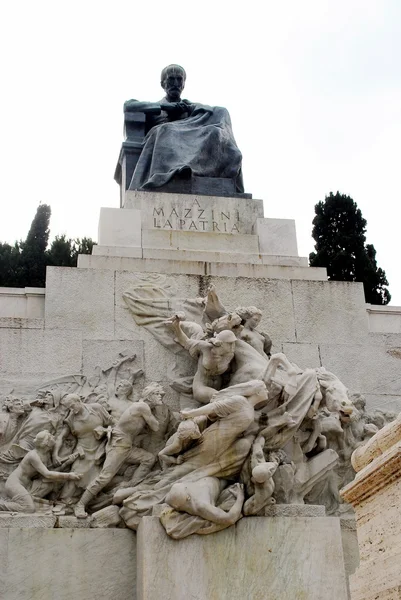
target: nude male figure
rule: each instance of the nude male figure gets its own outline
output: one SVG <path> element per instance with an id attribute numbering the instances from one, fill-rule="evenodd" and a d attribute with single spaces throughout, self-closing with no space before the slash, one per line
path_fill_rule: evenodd
<path id="1" fill-rule="evenodd" d="M 147 425 L 153 431 L 158 431 L 159 424 L 151 409 L 156 406 L 161 404 L 164 392 L 158 384 L 150 384 L 143 392 L 141 401 L 133 403 L 124 412 L 113 429 L 111 437 L 111 445 L 107 453 L 103 467 L 99 475 L 91 482 L 74 508 L 76 518 L 87 518 L 86 506 L 96 495 L 108 485 L 124 463 L 135 464 L 141 464 L 136 471 L 133 479 L 129 485 L 134 486 L 142 480 L 151 469 L 156 459 L 154 455 L 141 448 L 134 446 L 135 439 Z"/>
<path id="2" fill-rule="evenodd" d="M 222 375 L 227 372 L 234 357 L 236 337 L 232 331 L 224 330 L 208 340 L 197 340 L 188 338 L 182 329 L 180 323 L 180 318 L 176 315 L 168 321 L 175 335 L 175 340 L 187 350 L 193 358 L 198 358 L 198 367 L 193 382 L 193 393 L 194 399 L 203 404 L 209 403 L 215 392 L 221 389 L 222 381 Z"/>
<path id="3" fill-rule="evenodd" d="M 166 497 L 166 503 L 179 512 L 185 512 L 190 515 L 200 517 L 210 522 L 210 525 L 204 527 L 197 532 L 201 534 L 206 534 L 224 529 L 234 524 L 241 518 L 242 514 L 241 510 L 244 502 L 244 492 L 243 485 L 238 483 L 230 487 L 235 500 L 231 508 L 227 512 L 216 505 L 219 497 L 221 493 L 226 486 L 227 482 L 216 477 L 204 477 L 197 481 L 193 482 L 178 482 L 174 484 Z"/>

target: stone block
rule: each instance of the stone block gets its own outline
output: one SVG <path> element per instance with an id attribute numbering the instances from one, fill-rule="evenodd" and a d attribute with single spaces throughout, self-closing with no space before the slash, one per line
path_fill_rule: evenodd
<path id="1" fill-rule="evenodd" d="M 47 329 L 72 329 L 85 331 L 85 338 L 109 338 L 114 336 L 114 274 L 107 270 L 102 270 L 50 267 L 47 272 L 45 323 Z"/>
<path id="2" fill-rule="evenodd" d="M 22 528 L 26 529 L 39 528 L 47 528 L 52 529 L 56 525 L 57 517 L 51 514 L 50 515 L 38 513 L 34 513 L 30 514 L 2 512 L 0 515 L 0 529 L 15 528 Z"/>
<path id="3" fill-rule="evenodd" d="M 398 415 L 401 411 L 401 391 L 399 395 L 383 394 L 373 394 L 365 393 L 364 396 L 366 400 L 367 406 L 370 409 L 377 409 L 385 411 L 393 412 Z"/>
<path id="4" fill-rule="evenodd" d="M 99 256 L 116 256 L 127 257 L 142 258 L 143 254 L 142 247 L 124 246 L 98 245 L 93 246 L 92 255 Z"/>
<path id="5" fill-rule="evenodd" d="M 259 241 L 259 245 L 260 253 L 271 255 L 298 256 L 298 251 L 296 233 L 295 220 L 289 219 L 258 218 L 256 228 Z"/>
<path id="6" fill-rule="evenodd" d="M 321 282 L 292 281 L 292 290 L 297 337 L 297 342 L 343 344 L 366 343 L 369 331 L 362 283 L 329 281 Z"/>
<path id="7" fill-rule="evenodd" d="M 358 448 L 353 455 L 353 464 L 358 471 L 354 480 L 339 492 L 344 500 L 352 504 L 355 510 L 360 556 L 360 565 L 350 579 L 351 600 L 394 600 L 400 597 L 401 583 L 401 572 L 399 567 L 401 556 L 401 539 L 399 531 L 401 512 L 401 456 L 400 423 L 399 419 L 378 432 L 363 446 Z"/>
<path id="8" fill-rule="evenodd" d="M 327 273 L 325 268 L 309 268 L 293 266 L 283 266 L 272 264 L 222 263 L 196 261 L 145 259 L 126 257 L 80 255 L 78 261 L 79 269 L 105 270 L 138 272 L 201 275 L 220 277 L 246 277 L 256 279 L 264 278 L 269 279 L 303 280 L 310 281 L 327 281 Z"/>
<path id="9" fill-rule="evenodd" d="M 44 329 L 45 321 L 44 323 L 44 318 L 28 318 L 6 317 L 0 317 L 0 328 L 23 329 Z"/>
<path id="10" fill-rule="evenodd" d="M 401 381 L 400 376 L 401 358 L 389 353 L 383 345 L 375 344 L 369 337 L 365 345 L 332 345 L 320 344 L 320 350 L 322 365 L 336 374 L 351 391 L 365 393 L 372 396 L 379 395 L 401 396 Z"/>
<path id="11" fill-rule="evenodd" d="M 58 516 L 57 523 L 56 527 L 64 529 L 85 529 L 90 528 L 91 524 L 91 518 L 79 519 L 74 516 L 70 515 L 64 516 Z"/>
<path id="12" fill-rule="evenodd" d="M 105 246 L 120 246 L 141 247 L 141 210 L 135 210 L 125 211 L 118 208 L 107 208 L 101 207 L 98 231 L 98 244 Z"/>
<path id="13" fill-rule="evenodd" d="M 367 311 L 369 319 L 369 327 L 371 332 L 396 333 L 401 333 L 401 307 L 393 306 L 376 306 L 367 304 Z"/>
<path id="14" fill-rule="evenodd" d="M 136 558 L 135 535 L 130 530 L 106 529 L 14 529 L 0 529 L 0 597 L 4 600 L 93 600 L 135 600 L 136 570 L 135 564 Z"/>
<path id="15" fill-rule="evenodd" d="M 45 289 L 32 287 L 18 288 L 1 287 L 0 290 L 0 317 L 10 317 L 28 319 L 39 319 L 44 317 L 45 295 Z"/>
<path id="16" fill-rule="evenodd" d="M 266 506 L 264 510 L 264 517 L 300 517 L 304 518 L 325 517 L 326 515 L 325 507 L 322 505 L 294 504 L 275 504 Z"/>
<path id="17" fill-rule="evenodd" d="M 256 235 L 246 235 L 240 234 L 232 235 L 225 233 L 215 233 L 207 232 L 203 233 L 187 231 L 147 230 L 142 230 L 142 244 L 143 248 L 153 249 L 157 248 L 161 249 L 198 251 L 201 252 L 205 250 L 220 252 L 248 253 L 258 255 L 259 253 L 258 239 Z"/>
<path id="18" fill-rule="evenodd" d="M 218 233 L 249 234 L 255 233 L 256 220 L 263 216 L 263 201 L 243 198 L 235 198 L 211 196 L 203 196 L 154 192 L 126 191 L 124 209 L 136 209 L 142 211 L 142 229 L 157 229 L 191 231 L 212 232 Z"/>
<path id="19" fill-rule="evenodd" d="M 82 336 L 80 331 L 64 331 L 62 335 L 58 331 L 35 329 L 0 329 L 0 369 L 3 375 L 8 374 L 20 374 L 24 376 L 54 374 L 62 375 L 70 373 L 79 373 L 82 365 Z"/>
<path id="20" fill-rule="evenodd" d="M 162 248 L 143 248 L 143 259 L 150 259 L 165 260 L 167 259 L 185 261 L 195 261 L 207 263 L 237 263 L 262 264 L 262 257 L 254 253 L 241 252 L 239 247 L 239 252 L 231 251 L 212 251 L 204 250 L 200 251 L 186 250 L 178 250 Z"/>
<path id="21" fill-rule="evenodd" d="M 353 574 L 359 565 L 360 560 L 357 534 L 356 527 L 356 522 L 354 517 L 340 519 L 342 543 L 343 549 L 345 570 L 348 578 Z"/>
<path id="22" fill-rule="evenodd" d="M 194 535 L 178 542 L 168 538 L 157 517 L 144 517 L 141 522 L 138 531 L 138 579 L 137 600 L 187 600 L 191 598 L 198 600 L 219 600 L 225 598 L 232 600 L 241 600 L 248 598 L 254 600 L 291 600 L 304 598 L 310 600 L 346 600 L 347 596 L 339 520 L 331 517 L 305 518 L 279 518 L 252 517 L 242 519 L 234 526 L 216 535 L 202 536 Z"/>
<path id="23" fill-rule="evenodd" d="M 271 265 L 286 266 L 303 267 L 309 269 L 309 265 L 308 260 L 306 257 L 279 255 L 261 254 L 262 264 Z M 319 272 L 325 274 L 324 280 L 327 279 L 326 269 L 323 269 Z"/>
<path id="24" fill-rule="evenodd" d="M 292 363 L 293 362 L 303 369 L 308 368 L 312 368 L 321 366 L 319 348 L 317 344 L 295 343 L 284 343 L 282 347 L 282 351 Z"/>

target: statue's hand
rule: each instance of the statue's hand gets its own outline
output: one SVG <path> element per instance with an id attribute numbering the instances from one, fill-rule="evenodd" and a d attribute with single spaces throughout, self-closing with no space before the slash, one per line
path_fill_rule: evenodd
<path id="1" fill-rule="evenodd" d="M 187 408 L 185 408 L 180 411 L 180 414 L 183 419 L 189 419 L 191 418 L 193 413 L 193 409 Z"/>
<path id="2" fill-rule="evenodd" d="M 188 111 L 188 106 L 183 102 L 179 102 L 171 103 L 165 102 L 167 103 L 161 103 L 161 109 L 169 114 L 183 114 L 183 113 Z"/>

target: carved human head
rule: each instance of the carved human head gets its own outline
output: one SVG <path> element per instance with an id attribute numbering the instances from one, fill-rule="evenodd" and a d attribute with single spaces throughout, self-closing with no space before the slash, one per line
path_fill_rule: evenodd
<path id="1" fill-rule="evenodd" d="M 36 435 L 34 442 L 35 447 L 38 448 L 45 448 L 50 449 L 54 447 L 55 443 L 55 439 L 53 435 L 51 435 L 49 431 L 42 431 Z"/>
<path id="2" fill-rule="evenodd" d="M 235 312 L 240 316 L 244 323 L 246 323 L 249 327 L 253 328 L 257 327 L 260 323 L 262 315 L 262 311 L 253 305 L 248 307 L 238 307 Z"/>
<path id="3" fill-rule="evenodd" d="M 185 86 L 186 74 L 185 70 L 180 65 L 174 64 L 170 64 L 162 70 L 161 75 L 161 85 L 164 90 L 166 94 L 167 100 L 170 102 L 177 102 L 181 99 L 181 94 Z"/>
<path id="4" fill-rule="evenodd" d="M 231 330 L 236 327 L 240 325 L 242 321 L 241 317 L 235 312 L 234 313 L 230 313 L 219 318 L 213 321 L 211 325 L 212 331 L 217 333 L 221 332 L 225 330 Z"/>
<path id="5" fill-rule="evenodd" d="M 2 410 L 14 414 L 21 415 L 25 413 L 24 403 L 22 399 L 11 396 L 6 396 L 3 402 Z"/>
<path id="6" fill-rule="evenodd" d="M 119 396 L 123 396 L 128 397 L 132 394 L 133 388 L 133 387 L 130 381 L 125 379 L 121 379 L 123 380 L 120 380 L 116 388 L 116 395 Z"/>
<path id="7" fill-rule="evenodd" d="M 210 341 L 215 347 L 221 346 L 224 344 L 235 344 L 235 343 L 237 339 L 235 335 L 232 331 L 228 330 L 223 330 L 210 339 Z"/>
<path id="8" fill-rule="evenodd" d="M 179 439 L 184 440 L 198 439 L 202 436 L 198 426 L 196 422 L 190 419 L 188 419 L 181 422 L 178 427 L 177 432 Z"/>
<path id="9" fill-rule="evenodd" d="M 252 471 L 252 479 L 254 483 L 258 483 L 260 484 L 264 483 L 273 476 L 278 466 L 278 462 L 265 462 L 255 466 Z"/>
<path id="10" fill-rule="evenodd" d="M 61 400 L 61 404 L 68 409 L 74 414 L 76 414 L 80 412 L 82 407 L 81 399 L 79 395 L 75 394 L 68 394 Z"/>
<path id="11" fill-rule="evenodd" d="M 161 405 L 162 403 L 162 399 L 165 394 L 164 390 L 160 384 L 156 382 L 152 382 L 147 386 L 143 390 L 141 399 L 152 407 L 152 406 Z"/>

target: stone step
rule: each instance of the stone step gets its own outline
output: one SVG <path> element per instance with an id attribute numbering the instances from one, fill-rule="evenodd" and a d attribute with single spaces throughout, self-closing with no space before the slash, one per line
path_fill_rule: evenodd
<path id="1" fill-rule="evenodd" d="M 142 239 L 141 246 L 144 248 L 158 248 L 176 250 L 205 251 L 203 250 L 223 252 L 259 253 L 259 242 L 258 235 L 244 234 L 204 233 L 198 232 L 156 229 L 148 230 L 144 229 L 142 232 Z"/>
<path id="2" fill-rule="evenodd" d="M 253 264 L 283 266 L 308 267 L 308 260 L 306 257 L 290 256 L 282 256 L 254 253 L 228 252 L 181 250 L 177 250 L 169 248 L 148 248 L 117 246 L 103 246 L 97 245 L 93 247 L 93 255 L 100 256 L 128 257 L 135 258 L 166 259 L 178 261 L 229 263 L 246 263 Z"/>
<path id="3" fill-rule="evenodd" d="M 298 266 L 286 266 L 267 264 L 256 264 L 229 262 L 211 262 L 199 260 L 195 261 L 187 260 L 174 260 L 150 258 L 138 258 L 126 256 L 119 256 L 79 255 L 78 262 L 78 268 L 105 269 L 119 271 L 146 272 L 178 274 L 204 275 L 228 277 L 241 277 L 275 279 L 285 279 L 327 281 L 327 273 L 325 268 L 317 268 Z"/>

